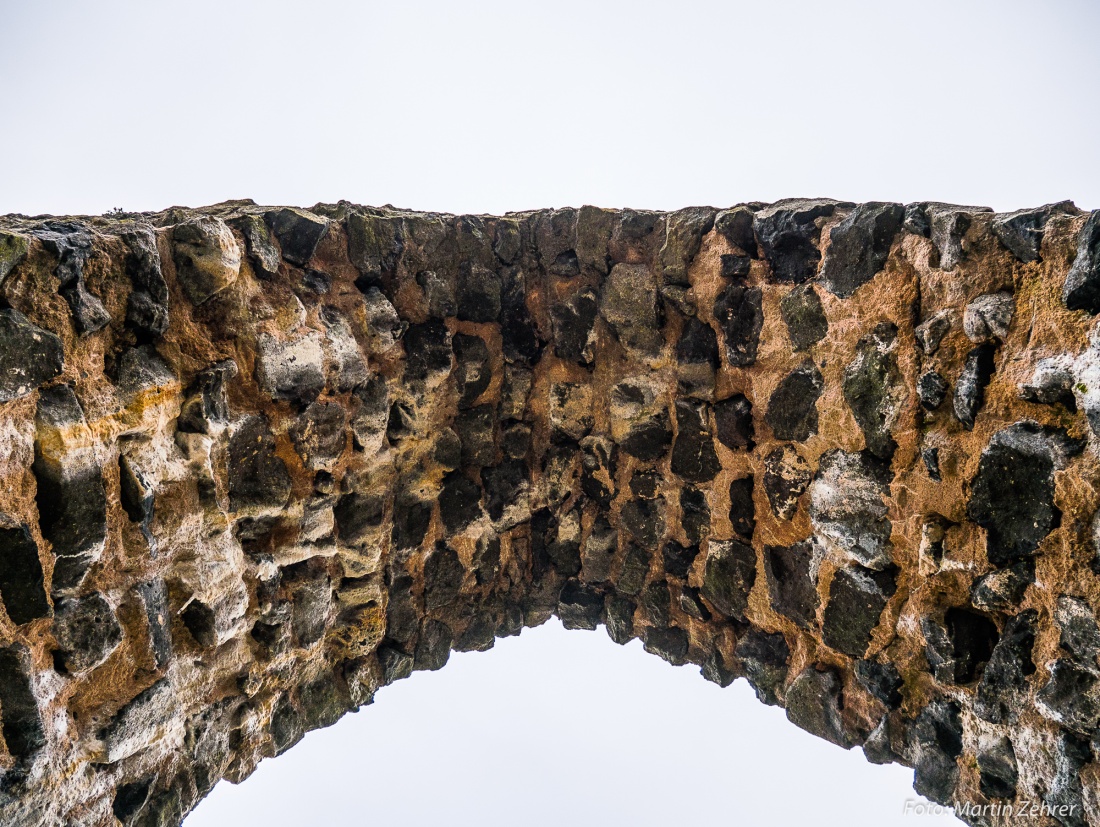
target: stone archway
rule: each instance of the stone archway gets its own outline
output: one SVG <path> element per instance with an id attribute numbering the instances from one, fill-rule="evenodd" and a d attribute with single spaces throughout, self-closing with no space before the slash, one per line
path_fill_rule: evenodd
<path id="1" fill-rule="evenodd" d="M 804 200 L 662 213 L 585 207 L 493 217 L 416 213 L 339 204 L 304 210 L 237 203 L 143 215 L 0 221 L 0 430 L 3 440 L 0 546 L 0 716 L 5 746 L 0 812 L 10 824 L 176 824 L 220 778 L 244 779 L 259 762 L 369 700 L 378 687 L 556 615 L 570 628 L 604 627 L 616 642 L 641 637 L 648 651 L 724 685 L 741 676 L 800 727 L 875 761 L 913 765 L 919 792 L 963 807 L 1038 801 L 1068 825 L 1095 818 L 1100 687 L 1094 450 L 1095 352 L 1087 334 L 1100 303 L 1100 218 L 1062 204 L 1000 216 L 975 208 Z"/>

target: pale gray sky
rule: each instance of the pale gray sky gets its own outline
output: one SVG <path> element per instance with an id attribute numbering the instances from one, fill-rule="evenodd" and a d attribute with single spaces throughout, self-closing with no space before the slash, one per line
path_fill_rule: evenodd
<path id="1" fill-rule="evenodd" d="M 818 195 L 854 200 L 943 200 L 1009 209 L 1069 198 L 1086 208 L 1099 208 L 1100 4 L 1086 0 L 924 0 L 920 3 L 838 0 L 728 2 L 555 0 L 551 2 L 387 2 L 190 0 L 186 2 L 2 0 L 0 212 L 143 210 L 250 197 L 261 203 L 309 204 L 340 199 L 452 211 L 500 211 L 574 204 L 665 208 Z"/>
<path id="2" fill-rule="evenodd" d="M 960 827 L 951 816 L 903 815 L 905 800 L 924 801 L 911 790 L 912 771 L 898 766 L 870 766 L 859 748 L 848 752 L 793 727 L 780 709 L 761 705 L 743 679 L 724 690 L 702 679 L 695 667 L 676 668 L 643 651 L 637 640 L 620 649 L 603 631 L 565 631 L 557 620 L 500 641 L 487 653 L 456 653 L 441 671 L 418 673 L 379 692 L 375 702 L 327 729 L 314 732 L 280 758 L 263 762 L 255 774 L 237 788 L 223 781 L 186 822 L 185 827 L 642 827 Z"/>
<path id="3" fill-rule="evenodd" d="M 673 2 L 426 2 L 69 0 L 0 0 L 0 213 L 66 213 L 149 210 L 245 197 L 264 203 L 308 205 L 337 199 L 457 212 L 488 212 L 583 204 L 663 208 L 821 195 L 853 200 L 941 200 L 1011 209 L 1069 198 L 1085 209 L 1100 208 L 1100 4 L 1086 0 L 1008 0 Z M 555 623 L 499 643 L 492 653 L 457 655 L 441 673 L 422 674 L 382 691 L 376 704 L 305 740 L 238 788 L 220 784 L 186 827 L 405 825 L 504 827 L 674 823 L 933 827 L 953 820 L 901 815 L 913 774 L 899 767 L 879 767 L 798 731 L 777 710 L 759 705 L 742 681 L 725 691 L 642 653 L 637 642 L 621 650 L 600 633 L 565 632 Z"/>

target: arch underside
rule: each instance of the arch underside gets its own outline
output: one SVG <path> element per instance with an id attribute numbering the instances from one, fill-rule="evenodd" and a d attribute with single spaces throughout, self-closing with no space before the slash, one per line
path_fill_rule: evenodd
<path id="1" fill-rule="evenodd" d="M 745 676 L 762 702 L 784 706 L 792 723 L 874 762 L 913 766 L 917 790 L 976 823 L 1011 823 L 1003 805 L 1039 803 L 1056 822 L 1072 826 L 1100 818 L 1100 652 L 1095 425 L 1100 378 L 1091 322 L 1100 305 L 1100 218 L 1065 203 L 1010 214 L 939 204 L 854 204 L 817 199 L 663 212 L 582 208 L 492 216 L 454 216 L 335 204 L 305 210 L 232 202 L 198 210 L 56 219 L 0 218 L 0 722 L 0 821 L 6 824 L 176 825 L 220 779 L 244 780 L 260 762 L 370 700 L 378 688 L 557 615 L 568 628 L 604 628 L 618 644 L 640 637 L 646 650 L 723 685 Z"/>

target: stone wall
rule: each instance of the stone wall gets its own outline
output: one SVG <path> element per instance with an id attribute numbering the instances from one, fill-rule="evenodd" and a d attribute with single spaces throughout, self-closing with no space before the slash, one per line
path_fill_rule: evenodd
<path id="1" fill-rule="evenodd" d="M 305 210 L 239 202 L 153 214 L 0 220 L 0 822 L 20 825 L 175 825 L 221 777 L 234 781 L 414 670 L 442 668 L 451 651 L 482 650 L 556 614 L 569 629 L 604 628 L 616 643 L 640 637 L 648 651 L 723 685 L 745 676 L 763 703 L 784 705 L 792 723 L 871 760 L 913 766 L 917 791 L 941 803 L 1041 802 L 1066 826 L 1100 821 L 1100 560 L 1097 550 L 1100 408 L 1100 218 L 1065 203 L 1006 215 L 969 207 L 799 200 L 662 213 L 585 207 L 487 217 L 419 213 L 336 204 Z M 1020 823 L 971 814 L 972 823 Z"/>

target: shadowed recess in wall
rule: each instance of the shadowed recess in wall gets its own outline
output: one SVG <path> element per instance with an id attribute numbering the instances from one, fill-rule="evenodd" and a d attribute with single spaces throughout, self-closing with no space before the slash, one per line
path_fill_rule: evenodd
<path id="1" fill-rule="evenodd" d="M 940 803 L 1044 801 L 1067 827 L 1100 819 L 1100 592 L 1097 535 L 1100 411 L 1100 213 L 1083 214 L 1067 202 L 1009 214 L 943 204 L 854 204 L 818 199 L 661 213 L 588 207 L 493 216 L 454 216 L 337 204 L 297 210 L 241 202 L 139 215 L 0 220 L 0 723 L 0 819 L 9 824 L 176 825 L 220 778 L 238 781 L 315 729 L 370 701 L 377 688 L 557 616 L 568 629 L 597 627 L 725 686 L 740 676 L 799 727 L 874 762 L 913 766 L 917 791 Z"/>

